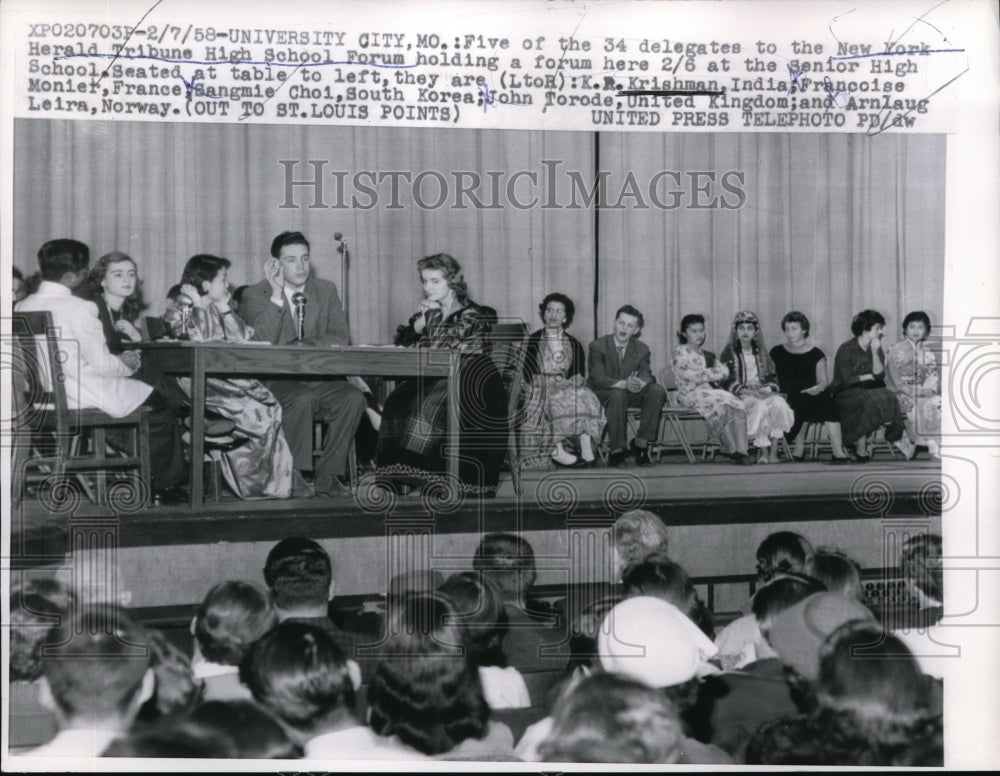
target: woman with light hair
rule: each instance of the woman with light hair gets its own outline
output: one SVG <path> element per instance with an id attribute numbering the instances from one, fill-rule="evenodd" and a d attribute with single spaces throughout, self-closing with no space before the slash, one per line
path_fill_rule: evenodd
<path id="1" fill-rule="evenodd" d="M 615 554 L 615 575 L 616 581 L 622 578 L 625 571 L 629 566 L 640 562 L 653 553 L 668 554 L 668 536 L 666 527 L 661 518 L 648 510 L 636 509 L 623 513 L 615 522 L 613 528 L 613 538 Z"/>

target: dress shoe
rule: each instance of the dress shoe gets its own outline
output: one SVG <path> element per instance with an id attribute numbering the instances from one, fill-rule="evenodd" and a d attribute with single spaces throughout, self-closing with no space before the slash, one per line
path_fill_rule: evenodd
<path id="1" fill-rule="evenodd" d="M 185 489 L 179 487 L 168 488 L 153 492 L 152 501 L 154 506 L 172 506 L 183 505 L 189 503 L 190 497 L 189 493 Z"/>
<path id="2" fill-rule="evenodd" d="M 649 446 L 640 447 L 633 441 L 631 445 L 631 450 L 637 464 L 641 467 L 645 467 L 652 466 L 654 462 L 651 458 Z"/>
<path id="3" fill-rule="evenodd" d="M 730 455 L 732 462 L 737 465 L 747 466 L 751 466 L 755 464 L 755 460 L 752 456 L 739 452 L 735 452 Z"/>
<path id="4" fill-rule="evenodd" d="M 317 495 L 340 497 L 350 497 L 352 493 L 350 486 L 345 484 L 339 477 L 335 476 L 327 481 L 317 482 L 315 489 Z"/>
<path id="5" fill-rule="evenodd" d="M 828 464 L 835 465 L 840 465 L 849 464 L 851 460 L 848 456 L 832 456 Z"/>
<path id="6" fill-rule="evenodd" d="M 611 467 L 624 468 L 626 464 L 626 456 L 624 451 L 619 450 L 612 452 L 608 455 L 608 466 Z"/>
<path id="7" fill-rule="evenodd" d="M 316 495 L 311 476 L 298 470 L 293 471 L 292 498 L 310 498 Z"/>

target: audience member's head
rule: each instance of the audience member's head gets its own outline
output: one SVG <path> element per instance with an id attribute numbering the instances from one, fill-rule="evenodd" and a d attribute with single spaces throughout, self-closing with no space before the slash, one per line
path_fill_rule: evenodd
<path id="1" fill-rule="evenodd" d="M 668 536 L 666 527 L 661 519 L 654 513 L 640 508 L 623 513 L 615 522 L 613 529 L 613 537 L 615 550 L 616 578 L 620 579 L 621 575 L 628 566 L 642 560 L 650 554 L 656 552 L 668 554 Z"/>
<path id="2" fill-rule="evenodd" d="M 288 725 L 307 738 L 321 731 L 354 724 L 355 696 L 354 678 L 345 654 L 329 635 L 320 629 L 304 623 L 285 622 L 268 632 L 252 646 L 240 666 L 240 679 L 251 691 L 255 700 Z"/>
<path id="3" fill-rule="evenodd" d="M 766 634 L 768 642 L 785 665 L 807 680 L 814 681 L 818 677 L 820 649 L 826 638 L 838 628 L 846 623 L 860 621 L 875 624 L 875 618 L 867 608 L 857 601 L 835 593 L 821 592 L 812 595 L 791 606 L 771 619 Z"/>
<path id="4" fill-rule="evenodd" d="M 12 299 L 15 304 L 26 296 L 25 282 L 24 277 L 20 270 L 16 267 L 12 267 Z"/>
<path id="5" fill-rule="evenodd" d="M 85 279 L 90 257 L 88 246 L 81 242 L 71 239 L 55 239 L 47 242 L 39 249 L 38 260 L 42 278 L 47 281 L 54 282 L 59 282 L 71 288 L 75 288 Z"/>
<path id="6" fill-rule="evenodd" d="M 537 577 L 534 552 L 529 542 L 517 534 L 509 533 L 491 533 L 484 536 L 476 550 L 473 559 L 473 568 L 481 572 L 496 585 L 505 603 L 520 605 L 525 604 Z"/>
<path id="7" fill-rule="evenodd" d="M 716 646 L 688 617 L 673 605 L 661 599 L 647 596 L 638 596 L 621 601 L 607 615 L 598 634 L 598 653 L 601 666 L 605 671 L 626 675 L 651 687 L 664 688 L 678 686 L 715 671 L 707 662 L 718 653 Z"/>
<path id="8" fill-rule="evenodd" d="M 9 661 L 11 681 L 35 681 L 42 676 L 42 663 L 41 646 L 46 643 L 58 642 L 69 637 L 68 625 L 76 604 L 76 597 L 71 587 L 53 579 L 21 580 L 12 587 L 10 598 L 10 622 Z M 65 633 L 61 638 L 49 632 L 54 628 Z"/>
<path id="9" fill-rule="evenodd" d="M 808 597 L 825 590 L 824 584 L 811 577 L 790 572 L 779 574 L 757 591 L 752 602 L 752 611 L 757 622 L 761 637 L 756 646 L 757 658 L 772 657 L 776 656 L 767 639 L 771 624 L 776 616 Z"/>
<path id="10" fill-rule="evenodd" d="M 243 700 L 209 701 L 201 704 L 188 714 L 159 721 L 155 727 L 137 731 L 131 735 L 113 742 L 104 755 L 114 757 L 203 758 L 274 759 L 293 759 L 302 757 L 302 748 L 292 740 L 279 722 L 255 703 Z"/>
<path id="11" fill-rule="evenodd" d="M 451 576 L 439 587 L 439 592 L 447 597 L 457 613 L 457 621 L 463 626 L 468 642 L 470 659 L 476 666 L 507 666 L 507 661 L 503 649 L 503 641 L 508 629 L 508 620 L 499 591 L 488 579 L 477 571 L 457 573 Z"/>
<path id="12" fill-rule="evenodd" d="M 684 568 L 661 553 L 653 553 L 640 562 L 632 565 L 625 569 L 622 580 L 628 597 L 641 595 L 661 598 L 674 605 L 683 612 L 710 638 L 714 639 L 714 626 L 711 613 L 699 596 L 690 577 Z"/>
<path id="13" fill-rule="evenodd" d="M 387 636 L 368 694 L 370 727 L 381 736 L 398 735 L 402 742 L 426 754 L 446 753 L 467 738 L 481 738 L 486 732 L 490 711 L 484 696 L 478 672 L 466 656 L 466 637 L 457 623 L 455 610 L 446 597 L 439 593 L 421 593 L 406 597 L 390 611 Z"/>
<path id="14" fill-rule="evenodd" d="M 257 586 L 243 581 L 227 581 L 214 586 L 203 601 L 194 619 L 192 630 L 200 655 L 210 663 L 235 666 L 239 664 L 251 645 L 279 622 L 269 594 Z"/>
<path id="15" fill-rule="evenodd" d="M 272 548 L 268 555 L 263 572 L 265 581 L 272 594 L 281 619 L 291 616 L 325 616 L 334 591 L 331 559 L 325 549 L 315 541 L 302 537 L 291 537 L 282 540 Z"/>
<path id="16" fill-rule="evenodd" d="M 155 678 L 151 668 L 146 630 L 116 607 L 105 605 L 82 606 L 74 615 L 71 625 L 72 638 L 60 644 L 47 645 L 42 661 L 43 681 L 41 700 L 55 711 L 61 729 L 76 727 L 91 727 L 124 731 L 131 725 L 141 706 L 153 694 Z"/>
<path id="17" fill-rule="evenodd" d="M 796 533 L 788 531 L 781 531 L 770 534 L 759 546 L 756 553 L 757 561 L 757 573 L 759 582 L 767 582 L 776 574 L 782 572 L 802 572 L 806 562 L 813 552 L 811 544 L 803 537 Z"/>
<path id="18" fill-rule="evenodd" d="M 627 677 L 608 673 L 601 673 L 585 678 L 567 690 L 555 705 L 553 712 L 553 727 L 547 738 L 538 746 L 542 761 L 581 763 L 645 763 L 668 764 L 678 761 L 684 736 L 681 723 L 675 706 L 662 692 Z"/>
<path id="19" fill-rule="evenodd" d="M 803 569 L 804 573 L 822 582 L 827 590 L 839 594 L 862 601 L 864 596 L 864 590 L 861 579 L 861 569 L 858 563 L 837 550 L 819 548 L 807 561 Z"/>
<path id="20" fill-rule="evenodd" d="M 900 562 L 900 569 L 905 578 L 921 593 L 928 598 L 931 605 L 940 604 L 943 600 L 942 539 L 940 535 L 929 533 L 912 535 L 904 542 Z"/>
<path id="21" fill-rule="evenodd" d="M 194 676 L 190 660 L 178 647 L 171 643 L 161 631 L 149 629 L 147 633 L 150 650 L 150 664 L 155 676 L 155 686 L 153 695 L 143 706 L 138 717 L 139 721 L 149 721 L 190 710 L 200 701 L 204 688 L 204 681 Z"/>

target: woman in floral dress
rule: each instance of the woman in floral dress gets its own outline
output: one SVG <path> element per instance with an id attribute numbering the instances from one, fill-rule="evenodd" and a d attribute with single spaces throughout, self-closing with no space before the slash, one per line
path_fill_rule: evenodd
<path id="1" fill-rule="evenodd" d="M 673 370 L 677 388 L 677 401 L 683 406 L 694 409 L 704 418 L 708 427 L 709 442 L 721 440 L 734 462 L 743 465 L 751 465 L 756 461 L 747 454 L 747 435 L 746 412 L 741 401 L 729 392 L 714 385 L 730 376 L 728 368 L 717 361 L 714 354 L 701 348 L 706 338 L 705 319 L 701 314 L 688 314 L 682 320 L 678 337 L 680 341 L 673 354 Z"/>
<path id="2" fill-rule="evenodd" d="M 914 444 L 927 447 L 930 455 L 936 459 L 939 455 L 938 439 L 941 421 L 941 398 L 938 394 L 939 388 L 939 377 L 935 355 L 926 345 L 925 341 L 931 330 L 930 318 L 924 311 L 917 311 L 906 314 L 902 326 L 904 338 L 890 348 L 886 358 L 887 386 L 896 396 L 905 417 L 906 434 Z"/>

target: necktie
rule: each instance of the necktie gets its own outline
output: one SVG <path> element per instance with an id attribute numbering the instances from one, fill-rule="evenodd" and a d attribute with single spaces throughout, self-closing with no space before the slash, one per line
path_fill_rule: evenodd
<path id="1" fill-rule="evenodd" d="M 625 350 L 625 346 L 619 346 L 617 347 L 619 359 L 619 366 L 621 366 L 623 362 Z"/>

